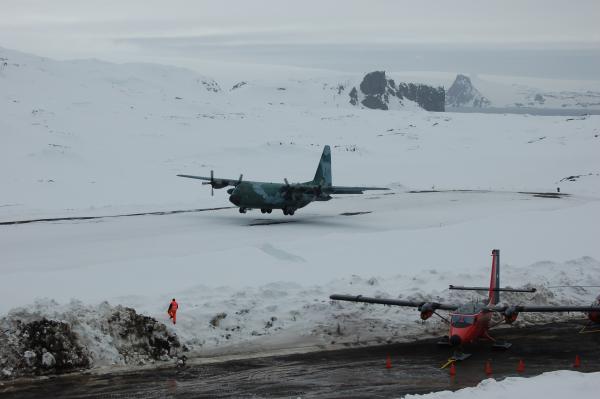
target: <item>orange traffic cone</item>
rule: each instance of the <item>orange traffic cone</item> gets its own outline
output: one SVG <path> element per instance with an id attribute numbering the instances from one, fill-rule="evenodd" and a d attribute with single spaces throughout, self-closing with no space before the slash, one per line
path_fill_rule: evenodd
<path id="1" fill-rule="evenodd" d="M 519 363 L 517 367 L 517 372 L 521 373 L 525 371 L 525 364 L 523 360 L 524 359 L 520 359 Z"/>
<path id="2" fill-rule="evenodd" d="M 387 356 L 386 363 L 386 367 L 387 369 L 391 369 L 392 367 L 391 358 L 389 354 Z"/>
<path id="3" fill-rule="evenodd" d="M 576 355 L 574 364 L 573 365 L 574 368 L 579 368 L 581 364 L 580 356 L 578 355 Z"/>
<path id="4" fill-rule="evenodd" d="M 487 360 L 486 363 L 485 368 L 485 372 L 488 376 L 492 374 L 492 369 L 491 364 L 489 360 Z"/>
<path id="5" fill-rule="evenodd" d="M 454 376 L 456 375 L 456 371 L 455 362 L 452 362 L 451 364 L 449 374 L 450 372 L 450 376 Z"/>

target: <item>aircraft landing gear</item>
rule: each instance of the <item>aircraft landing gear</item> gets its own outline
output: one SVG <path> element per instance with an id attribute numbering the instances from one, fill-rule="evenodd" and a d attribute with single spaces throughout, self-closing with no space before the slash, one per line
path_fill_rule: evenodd
<path id="1" fill-rule="evenodd" d="M 239 210 L 239 212 L 243 214 L 246 213 L 247 209 L 242 207 L 240 207 Z"/>
<path id="2" fill-rule="evenodd" d="M 272 209 L 266 208 L 261 208 L 261 213 L 264 213 L 262 214 L 266 213 L 270 214 L 272 211 Z"/>
<path id="3" fill-rule="evenodd" d="M 283 214 L 286 215 L 294 215 L 295 211 L 295 209 L 291 208 L 286 208 L 288 207 L 284 208 L 283 209 Z"/>
<path id="4" fill-rule="evenodd" d="M 495 349 L 505 350 L 509 349 L 512 345 L 512 343 L 506 342 L 501 342 L 497 341 L 493 343 L 492 348 Z"/>

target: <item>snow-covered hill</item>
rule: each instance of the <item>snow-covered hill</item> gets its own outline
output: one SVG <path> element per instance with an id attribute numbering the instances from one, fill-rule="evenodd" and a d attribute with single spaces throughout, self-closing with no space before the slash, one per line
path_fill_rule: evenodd
<path id="1" fill-rule="evenodd" d="M 181 302 L 179 323 L 171 328 L 190 348 L 207 353 L 330 344 L 344 340 L 379 342 L 440 333 L 434 323 L 422 326 L 409 310 L 333 304 L 326 298 L 333 291 L 370 295 L 450 297 L 447 283 L 484 283 L 489 269 L 488 254 L 493 247 L 502 249 L 507 284 L 533 283 L 539 286 L 598 283 L 600 251 L 596 237 L 600 236 L 600 117 L 543 117 L 539 116 L 431 113 L 412 105 L 383 112 L 355 107 L 349 103 L 348 89 L 360 84 L 362 76 L 315 75 L 310 69 L 289 79 L 247 80 L 242 74 L 228 87 L 187 69 L 141 64 L 116 65 L 95 60 L 60 62 L 0 49 L 5 64 L 0 71 L 0 222 L 42 217 L 110 215 L 148 211 L 214 208 L 230 205 L 224 190 L 216 190 L 213 198 L 199 183 L 175 177 L 178 173 L 205 175 L 213 168 L 217 176 L 273 181 L 302 181 L 313 176 L 323 145 L 332 145 L 334 185 L 386 185 L 393 190 L 387 195 L 350 196 L 307 206 L 292 218 L 281 215 L 239 214 L 232 208 L 218 211 L 0 226 L 0 313 L 30 304 L 40 297 L 68 303 L 72 297 L 92 306 L 102 301 L 130 306 L 165 323 L 167 301 L 175 295 Z M 598 294 L 592 290 L 544 292 L 539 303 L 590 302 Z M 52 315 L 69 313 L 69 307 L 42 300 L 40 308 Z M 558 186 L 568 197 L 537 196 L 530 192 L 556 192 Z M 332 339 L 339 323 L 344 336 Z"/>

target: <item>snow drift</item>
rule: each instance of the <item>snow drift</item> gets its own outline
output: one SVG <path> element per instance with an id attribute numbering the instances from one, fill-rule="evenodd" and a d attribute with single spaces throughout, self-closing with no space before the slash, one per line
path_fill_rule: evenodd
<path id="1" fill-rule="evenodd" d="M 140 365 L 159 360 L 169 360 L 181 355 L 185 348 L 180 343 L 178 338 L 161 323 L 152 318 L 138 314 L 134 309 L 121 306 L 112 306 L 105 302 L 95 306 L 87 306 L 75 301 L 62 306 L 52 301 L 39 301 L 27 308 L 14 309 L 6 316 L 0 319 L 0 378 L 11 378 L 23 376 L 62 373 L 96 367 L 115 365 Z"/>
<path id="2" fill-rule="evenodd" d="M 461 389 L 457 391 L 444 391 L 421 395 L 406 395 L 402 399 L 468 399 L 472 398 L 503 399 L 510 397 L 527 398 L 562 399 L 567 398 L 590 399 L 597 398 L 597 387 L 600 382 L 600 372 L 590 373 L 584 373 L 564 370 L 560 371 L 548 372 L 531 378 L 509 377 L 499 382 L 490 378 L 481 382 L 475 387 Z"/>

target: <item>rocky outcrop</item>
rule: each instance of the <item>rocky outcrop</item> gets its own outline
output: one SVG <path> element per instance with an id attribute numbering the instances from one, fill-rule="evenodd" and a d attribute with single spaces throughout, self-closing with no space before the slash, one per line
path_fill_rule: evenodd
<path id="1" fill-rule="evenodd" d="M 134 309 L 119 306 L 113 307 L 105 303 L 95 307 L 85 306 L 79 303 L 70 304 L 65 308 L 54 303 L 33 309 L 22 309 L 14 311 L 0 320 L 0 378 L 8 379 L 17 377 L 65 373 L 103 365 L 117 364 L 126 365 L 139 365 L 160 360 L 168 360 L 178 358 L 184 349 L 175 335 L 167 329 L 165 325 L 150 317 L 138 314 Z"/>
<path id="2" fill-rule="evenodd" d="M 399 83 L 397 86 L 393 79 L 388 79 L 384 71 L 376 71 L 366 74 L 359 86 L 360 91 L 354 86 L 349 94 L 350 98 L 349 102 L 353 105 L 358 105 L 359 103 L 366 108 L 384 110 L 388 110 L 392 101 L 402 105 L 402 100 L 406 99 L 415 102 L 423 108 L 429 111 L 438 111 L 443 112 L 445 108 L 445 93 L 443 87 L 434 87 L 422 84 L 406 83 Z"/>
<path id="3" fill-rule="evenodd" d="M 458 73 L 455 80 L 446 93 L 446 105 L 450 107 L 472 107 L 479 108 L 491 106 L 491 102 L 474 87 L 469 77 Z"/>

